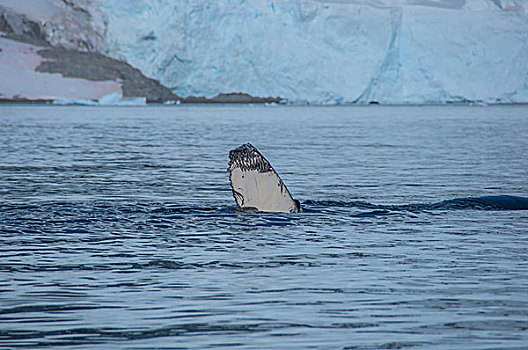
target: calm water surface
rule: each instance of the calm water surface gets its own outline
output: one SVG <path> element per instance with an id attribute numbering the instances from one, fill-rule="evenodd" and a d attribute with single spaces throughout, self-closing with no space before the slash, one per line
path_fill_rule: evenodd
<path id="1" fill-rule="evenodd" d="M 455 349 L 526 349 L 528 345 L 528 211 L 501 208 L 458 198 L 503 195 L 528 196 L 528 107 L 284 107 L 218 106 L 119 108 L 0 105 L 0 348 L 151 349 L 377 349 L 384 348 Z M 252 142 L 269 159 L 306 212 L 298 214 L 236 214 L 226 169 L 229 150 L 245 142 Z"/>

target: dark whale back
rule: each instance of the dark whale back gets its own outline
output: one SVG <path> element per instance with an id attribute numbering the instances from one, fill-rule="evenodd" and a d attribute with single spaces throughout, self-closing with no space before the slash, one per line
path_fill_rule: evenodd
<path id="1" fill-rule="evenodd" d="M 302 202 L 304 205 L 340 207 L 356 207 L 374 210 L 389 211 L 406 211 L 417 212 L 435 210 L 494 210 L 498 211 L 521 210 L 528 210 L 528 197 L 524 197 L 507 195 L 497 195 L 495 196 L 472 197 L 462 198 L 457 198 L 434 203 L 423 203 L 392 205 L 387 205 L 373 204 L 365 202 L 322 201 L 316 201 L 310 200 Z M 305 209 L 309 210 L 309 207 Z"/>
<path id="2" fill-rule="evenodd" d="M 517 196 L 503 195 L 499 195 L 495 196 L 487 196 L 475 198 L 466 198 L 458 199 L 455 201 L 462 202 L 466 201 L 469 204 L 477 205 L 481 204 L 482 206 L 491 208 L 495 209 L 512 210 L 528 210 L 528 198 L 524 197 Z"/>
<path id="3" fill-rule="evenodd" d="M 474 197 L 464 198 L 458 198 L 444 201 L 424 206 L 428 209 L 437 209 L 441 210 L 446 209 L 466 209 L 511 210 L 528 210 L 528 198 L 524 197 L 507 195 L 499 195 L 495 196 Z"/>

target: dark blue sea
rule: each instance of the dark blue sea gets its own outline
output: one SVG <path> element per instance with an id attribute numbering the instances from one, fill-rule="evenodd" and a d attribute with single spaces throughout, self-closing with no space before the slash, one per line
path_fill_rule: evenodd
<path id="1" fill-rule="evenodd" d="M 0 348 L 105 349 L 528 349 L 528 209 L 528 188 L 528 106 L 471 107 L 467 106 L 391 107 L 201 106 L 97 107 L 2 104 L 0 108 Z M 238 213 L 231 193 L 227 168 L 229 150 L 249 141 L 267 157 L 294 197 L 302 202 L 303 214 Z"/>

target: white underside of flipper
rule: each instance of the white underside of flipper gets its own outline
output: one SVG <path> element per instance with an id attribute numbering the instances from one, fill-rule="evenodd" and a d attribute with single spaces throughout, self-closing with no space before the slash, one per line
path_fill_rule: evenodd
<path id="1" fill-rule="evenodd" d="M 294 200 L 285 185 L 269 163 L 255 147 L 248 143 L 241 146 L 231 151 L 229 155 L 230 159 L 229 164 L 230 180 L 234 198 L 238 206 L 244 208 L 253 208 L 263 212 L 281 212 L 288 213 L 301 211 L 299 202 Z"/>

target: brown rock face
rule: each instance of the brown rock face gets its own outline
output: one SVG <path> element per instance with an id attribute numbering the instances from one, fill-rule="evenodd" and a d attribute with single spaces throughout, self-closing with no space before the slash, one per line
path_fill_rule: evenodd
<path id="1" fill-rule="evenodd" d="M 30 20 L 24 15 L 15 13 L 1 6 L 0 7 L 0 32 L 3 32 L 6 37 L 28 43 L 41 46 L 48 46 L 49 44 L 46 40 L 45 35 L 40 25 Z"/>
<path id="2" fill-rule="evenodd" d="M 284 101 L 284 99 L 277 97 L 258 97 L 252 96 L 248 94 L 242 93 L 231 93 L 227 94 L 220 94 L 214 97 L 209 99 L 202 96 L 191 96 L 184 98 L 182 102 L 187 103 L 239 103 L 243 104 L 252 103 L 258 104 L 259 103 L 280 103 Z"/>

